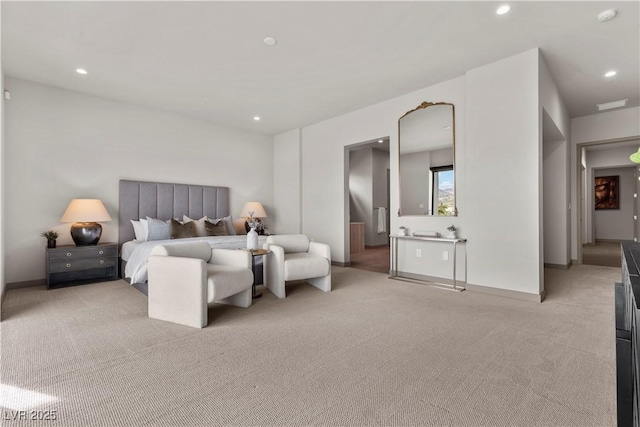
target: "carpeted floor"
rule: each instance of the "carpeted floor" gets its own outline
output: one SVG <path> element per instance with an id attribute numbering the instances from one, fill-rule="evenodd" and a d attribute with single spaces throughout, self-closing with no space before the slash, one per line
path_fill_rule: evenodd
<path id="1" fill-rule="evenodd" d="M 348 268 L 334 268 L 333 292 L 325 294 L 305 283 L 289 284 L 287 299 L 277 300 L 268 291 L 248 309 L 225 306 L 210 308 L 209 327 L 199 330 L 146 318 L 146 297 L 121 281 L 53 290 L 34 288 L 10 290 L 3 305 L 0 348 L 4 416 L 14 410 L 56 411 L 56 420 L 30 423 L 51 426 L 184 426 L 258 425 L 405 426 L 441 425 L 482 426 L 615 426 L 615 384 L 614 282 L 620 280 L 619 269 L 582 265 L 566 270 L 547 270 L 547 300 L 539 304 L 469 292 L 456 293 L 422 285 L 389 280 L 386 275 Z M 23 421 L 11 421 L 4 417 L 3 425 L 28 425 Z"/>

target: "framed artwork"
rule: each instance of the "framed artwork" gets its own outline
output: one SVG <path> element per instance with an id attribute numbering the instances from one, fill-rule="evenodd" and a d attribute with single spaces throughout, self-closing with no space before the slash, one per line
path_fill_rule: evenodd
<path id="1" fill-rule="evenodd" d="M 619 209 L 619 176 L 604 176 L 602 177 L 595 177 L 595 194 L 594 192 L 595 206 L 595 210 L 614 209 Z"/>

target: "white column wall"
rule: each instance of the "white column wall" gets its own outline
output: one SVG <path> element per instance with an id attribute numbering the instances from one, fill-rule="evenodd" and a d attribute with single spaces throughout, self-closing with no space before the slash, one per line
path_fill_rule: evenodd
<path id="1" fill-rule="evenodd" d="M 300 162 L 301 158 L 300 135 L 300 129 L 295 129 L 273 137 L 273 156 L 274 202 L 272 207 L 273 215 L 267 211 L 269 218 L 265 221 L 269 226 L 269 232 L 273 234 L 296 234 L 301 232 L 301 179 Z"/>
<path id="2" fill-rule="evenodd" d="M 114 221 L 103 223 L 102 242 L 117 241 L 118 180 L 123 179 L 230 186 L 230 207 L 232 216 L 237 216 L 246 200 L 261 200 L 268 213 L 273 205 L 273 164 L 268 160 L 273 158 L 273 138 L 218 125 L 208 122 L 11 78 L 6 78 L 6 84 L 11 88 L 12 100 L 6 105 L 5 154 L 5 221 L 13 226 L 5 230 L 5 276 L 8 283 L 42 279 L 45 275 L 45 242 L 39 233 L 52 228 L 62 233 L 57 244 L 70 244 L 69 224 L 60 224 L 60 218 L 71 198 L 101 198 Z"/>
<path id="3" fill-rule="evenodd" d="M 470 71 L 466 75 L 466 151 L 464 156 L 468 159 L 466 169 L 466 203 L 469 213 L 465 220 L 467 228 L 465 234 L 468 238 L 469 281 L 474 284 L 538 295 L 543 285 L 541 251 L 541 188 L 542 160 L 541 110 L 539 102 L 539 51 L 535 49 Z"/>

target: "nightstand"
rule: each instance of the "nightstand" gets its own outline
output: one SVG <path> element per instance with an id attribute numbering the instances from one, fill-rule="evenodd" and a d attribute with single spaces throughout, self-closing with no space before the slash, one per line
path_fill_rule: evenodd
<path id="1" fill-rule="evenodd" d="M 101 243 L 97 245 L 85 246 L 62 246 L 46 249 L 46 273 L 47 289 L 67 286 L 115 280 L 118 280 L 118 245 L 114 243 Z"/>

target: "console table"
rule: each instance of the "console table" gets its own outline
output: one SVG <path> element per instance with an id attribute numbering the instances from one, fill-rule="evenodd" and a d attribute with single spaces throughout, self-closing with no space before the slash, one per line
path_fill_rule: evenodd
<path id="1" fill-rule="evenodd" d="M 457 251 L 458 244 L 462 243 L 466 243 L 467 239 L 457 238 L 427 237 L 412 236 L 390 235 L 391 257 L 391 279 L 417 281 L 428 283 L 435 283 L 440 285 L 451 286 L 451 285 L 445 283 L 435 282 L 430 280 L 416 279 L 400 276 L 398 268 L 398 242 L 401 240 L 422 241 L 444 243 L 453 245 L 453 270 L 452 274 L 453 280 L 453 290 L 457 291 L 461 291 L 465 290 L 465 287 L 459 287 L 456 275 Z M 464 245 L 464 283 L 466 286 L 467 280 L 467 264 L 466 245 Z"/>

